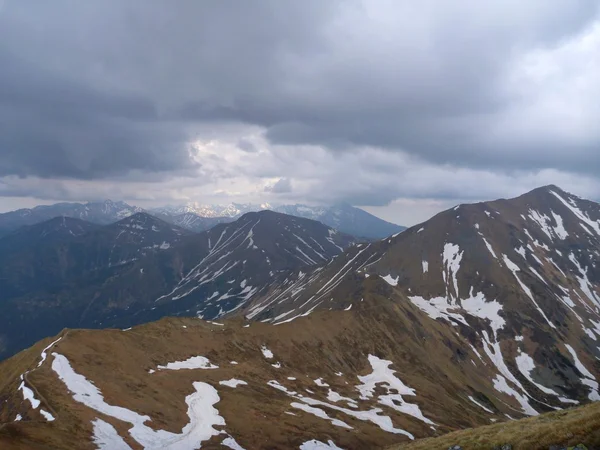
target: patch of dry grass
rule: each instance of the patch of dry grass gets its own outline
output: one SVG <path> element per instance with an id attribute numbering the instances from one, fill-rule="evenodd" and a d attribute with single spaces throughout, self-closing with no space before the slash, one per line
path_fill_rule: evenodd
<path id="1" fill-rule="evenodd" d="M 515 421 L 504 422 L 486 426 L 453 432 L 437 438 L 422 439 L 412 443 L 394 446 L 387 450 L 424 450 L 447 449 L 453 445 L 460 445 L 464 450 L 479 449 L 490 449 L 505 444 L 511 444 L 514 450 L 526 450 L 547 449 L 552 445 L 574 446 L 578 444 L 585 444 L 589 449 L 600 448 L 600 403 L 595 403 L 576 408 L 544 414 L 539 416 Z"/>

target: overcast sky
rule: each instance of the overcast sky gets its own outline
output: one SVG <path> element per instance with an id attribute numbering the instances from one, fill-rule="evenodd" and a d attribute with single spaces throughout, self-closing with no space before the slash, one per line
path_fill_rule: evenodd
<path id="1" fill-rule="evenodd" d="M 411 225 L 457 203 L 517 195 L 538 186 L 553 183 L 584 197 L 600 200 L 600 10 L 598 0 L 405 1 L 401 0 L 270 0 L 232 1 L 80 0 L 0 0 L 0 211 L 59 201 L 122 200 L 143 206 L 196 201 L 203 203 L 254 202 L 328 204 L 345 200 L 398 223 Z"/>

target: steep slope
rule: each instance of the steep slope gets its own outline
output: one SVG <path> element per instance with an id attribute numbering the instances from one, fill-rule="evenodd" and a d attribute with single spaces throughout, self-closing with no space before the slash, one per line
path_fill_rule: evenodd
<path id="1" fill-rule="evenodd" d="M 304 217 L 319 221 L 329 226 L 342 232 L 361 237 L 373 239 L 381 239 L 400 232 L 407 228 L 383 220 L 363 210 L 344 203 L 329 207 L 311 207 L 304 205 L 285 205 L 274 208 L 276 211 L 300 217 Z"/>
<path id="2" fill-rule="evenodd" d="M 55 233 L 41 237 L 40 230 L 57 229 L 54 225 L 63 223 L 61 218 L 18 231 L 18 242 L 14 242 L 9 235 L 0 241 L 0 247 L 5 246 L 6 251 L 0 252 L 0 357 L 5 357 L 43 337 L 54 334 L 66 325 L 73 326 L 80 324 L 105 282 L 123 272 L 131 264 L 152 254 L 164 251 L 192 233 L 143 213 L 138 213 L 112 225 L 101 227 L 84 234 L 58 239 Z M 82 225 L 73 219 L 64 223 Z M 62 228 L 58 226 L 58 233 L 62 233 Z M 73 226 L 66 229 L 73 231 Z"/>
<path id="3" fill-rule="evenodd" d="M 321 223 L 266 211 L 245 215 L 234 223 L 219 225 L 205 233 L 194 234 L 144 213 L 139 213 L 85 235 L 58 242 L 45 243 L 0 256 L 0 357 L 6 357 L 43 337 L 55 334 L 65 327 L 88 327 L 127 326 L 157 319 L 166 315 L 201 315 L 207 318 L 213 318 L 237 308 L 266 288 L 284 272 L 310 266 L 327 260 L 354 242 L 353 238 L 334 231 Z"/>
<path id="4" fill-rule="evenodd" d="M 275 282 L 281 275 L 289 271 L 323 263 L 341 252 L 355 241 L 353 237 L 338 232 L 318 222 L 267 211 L 249 213 L 233 223 L 219 225 L 198 236 L 196 241 L 203 243 L 204 253 L 196 251 L 196 263 L 183 273 L 179 282 L 168 291 L 156 296 L 152 302 L 137 302 L 129 307 L 130 315 L 121 316 L 118 322 L 108 324 L 122 326 L 129 323 L 139 323 L 155 320 L 166 315 L 196 315 L 206 318 L 216 318 L 236 310 Z"/>
<path id="5" fill-rule="evenodd" d="M 29 209 L 22 209 L 0 214 L 0 233 L 3 234 L 23 226 L 32 225 L 57 217 L 69 217 L 79 219 L 98 224 L 107 224 L 115 222 L 138 212 L 142 212 L 141 208 L 129 205 L 124 202 L 115 202 L 107 200 L 102 202 L 89 202 L 84 204 L 78 203 L 60 203 L 52 205 L 44 205 Z"/>
<path id="6" fill-rule="evenodd" d="M 570 195 L 550 185 L 515 199 L 460 206 L 439 214 L 431 220 L 384 241 L 352 248 L 326 266 L 291 276 L 265 296 L 255 300 L 245 309 L 246 318 L 274 323 L 289 321 L 318 309 L 349 308 L 367 298 L 381 295 L 393 302 L 404 303 L 414 316 L 457 333 L 460 340 L 460 357 L 472 362 L 472 368 L 489 372 L 488 388 L 494 390 L 496 398 L 488 396 L 484 402 L 475 392 L 473 397 L 489 410 L 499 409 L 513 417 L 524 414 L 531 415 L 585 401 L 600 400 L 598 385 L 600 349 L 600 277 L 598 262 L 600 247 L 600 205 Z"/>
<path id="7" fill-rule="evenodd" d="M 175 216 L 187 213 L 191 213 L 204 218 L 226 218 L 235 219 L 249 212 L 255 212 L 272 209 L 268 203 L 260 204 L 254 204 L 248 203 L 244 204 L 236 203 L 232 203 L 225 205 L 203 205 L 196 202 L 190 202 L 184 205 L 160 207 L 150 210 L 153 212 Z"/>
<path id="8" fill-rule="evenodd" d="M 26 248 L 38 245 L 42 243 L 56 242 L 74 237 L 81 236 L 98 229 L 98 225 L 78 219 L 63 216 L 54 218 L 44 222 L 29 226 L 25 226 L 7 234 L 7 235 L 0 238 L 0 254 L 6 255 L 11 252 L 20 251 Z"/>
<path id="9" fill-rule="evenodd" d="M 170 222 L 195 231 L 203 231 L 213 226 L 215 221 L 219 223 L 230 221 L 248 212 L 254 212 L 266 210 L 271 210 L 284 214 L 319 221 L 332 228 L 344 233 L 363 238 L 380 239 L 402 231 L 405 227 L 385 221 L 363 210 L 347 204 L 340 204 L 332 206 L 309 206 L 300 204 L 273 206 L 266 204 L 257 205 L 253 204 L 240 204 L 234 203 L 227 205 L 200 205 L 195 202 L 177 207 L 173 206 L 153 209 L 152 213 Z M 201 221 L 195 217 L 202 217 L 205 221 Z"/>
<path id="10" fill-rule="evenodd" d="M 203 217 L 191 212 L 173 215 L 166 213 L 152 212 L 152 214 L 168 222 L 178 226 L 198 233 L 201 232 L 206 231 L 215 226 L 222 223 L 229 223 L 234 221 L 236 219 L 229 217 Z"/>

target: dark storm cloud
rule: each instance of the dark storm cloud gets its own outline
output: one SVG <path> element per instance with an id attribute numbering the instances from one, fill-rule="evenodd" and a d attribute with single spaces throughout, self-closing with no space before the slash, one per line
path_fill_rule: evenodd
<path id="1" fill-rule="evenodd" d="M 400 152 L 433 165 L 448 164 L 457 167 L 509 171 L 551 168 L 583 173 L 596 171 L 600 165 L 597 103 L 594 73 L 600 66 L 580 66 L 557 50 L 598 21 L 597 1 L 455 1 L 303 1 L 259 0 L 251 2 L 227 1 L 106 0 L 102 2 L 7 0 L 0 9 L 0 175 L 93 179 L 125 176 L 131 172 L 144 172 L 150 180 L 172 173 L 185 173 L 197 167 L 189 152 L 189 141 L 197 126 L 237 122 L 261 126 L 270 144 L 324 146 L 336 155 L 365 146 Z M 362 203 L 381 204 L 391 200 L 384 185 L 353 190 Z M 236 146 L 250 154 L 258 153 L 254 142 L 241 138 Z M 368 178 L 387 169 L 360 165 Z M 281 189 L 291 189 L 292 172 L 283 174 Z M 571 77 L 583 82 L 581 91 L 569 91 Z M 523 56 L 542 54 L 533 62 Z M 588 123 L 577 117 L 589 112 Z"/>

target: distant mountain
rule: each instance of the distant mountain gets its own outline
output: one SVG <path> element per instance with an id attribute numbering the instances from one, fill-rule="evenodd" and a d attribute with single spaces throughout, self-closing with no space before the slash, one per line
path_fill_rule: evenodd
<path id="1" fill-rule="evenodd" d="M 22 227 L 0 238 L 0 252 L 4 257 L 8 252 L 19 251 L 44 243 L 49 243 L 80 236 L 98 229 L 101 226 L 78 219 L 62 216 L 64 217 L 58 217 L 33 225 Z"/>
<path id="2" fill-rule="evenodd" d="M 232 223 L 218 225 L 203 233 L 195 234 L 145 213 L 137 213 L 116 223 L 101 227 L 83 235 L 37 242 L 13 252 L 0 255 L 0 358 L 25 347 L 40 338 L 57 332 L 64 327 L 96 327 L 138 323 L 170 315 L 188 315 L 214 318 L 240 307 L 276 278 L 288 271 L 326 262 L 356 240 L 318 222 L 267 211 L 249 213 Z M 0 250 L 4 241 L 12 239 L 8 236 L 0 240 Z M 21 235 L 26 239 L 26 227 Z"/>
<path id="3" fill-rule="evenodd" d="M 177 284 L 148 304 L 138 301 L 128 309 L 136 314 L 134 319 L 125 314 L 115 325 L 146 322 L 168 315 L 192 315 L 214 319 L 238 309 L 276 279 L 291 270 L 323 264 L 355 242 L 355 238 L 337 231 L 319 222 L 268 211 L 263 211 L 256 213 L 248 213 L 233 223 L 217 225 L 194 239 L 195 265 L 186 273 L 182 273 L 182 277 Z M 190 251 L 182 248 L 180 252 Z"/>
<path id="4" fill-rule="evenodd" d="M 105 226 L 91 226 L 89 232 L 71 235 L 62 231 L 41 236 L 40 230 L 56 230 L 56 225 L 63 223 L 61 218 L 24 228 L 0 239 L 0 358 L 8 352 L 14 352 L 33 339 L 55 333 L 56 325 L 64 322 L 76 327 L 78 323 L 85 323 L 87 311 L 99 296 L 104 284 L 137 261 L 155 253 L 163 252 L 182 241 L 192 233 L 144 213 L 137 213 L 116 223 Z M 65 223 L 82 227 L 78 219 L 66 219 Z"/>
<path id="5" fill-rule="evenodd" d="M 174 216 L 178 216 L 187 213 L 191 213 L 204 218 L 236 218 L 246 213 L 272 209 L 271 205 L 267 203 L 261 204 L 250 204 L 232 203 L 225 205 L 203 205 L 196 202 L 190 202 L 184 205 L 166 206 L 152 209 L 149 211 Z"/>
<path id="6" fill-rule="evenodd" d="M 293 205 L 272 206 L 266 203 L 261 205 L 253 204 L 205 205 L 193 203 L 180 206 L 171 206 L 153 209 L 151 213 L 158 214 L 171 222 L 195 231 L 202 231 L 208 229 L 213 222 L 194 220 L 195 216 L 217 220 L 221 223 L 239 217 L 248 212 L 255 212 L 269 209 L 280 213 L 319 221 L 344 233 L 364 238 L 375 239 L 381 239 L 403 231 L 406 228 L 383 220 L 363 210 L 347 204 L 340 204 L 332 206 L 308 206 L 299 204 Z M 185 223 L 191 223 L 191 226 L 186 226 Z"/>
<path id="7" fill-rule="evenodd" d="M 354 207 L 348 204 L 341 204 L 329 207 L 312 207 L 298 204 L 296 205 L 285 205 L 274 208 L 274 210 L 283 213 L 319 221 L 342 232 L 356 236 L 373 239 L 381 239 L 403 231 L 407 228 L 383 220 L 359 208 Z"/>
<path id="8" fill-rule="evenodd" d="M 274 207 L 269 204 L 233 203 L 225 205 L 202 205 L 194 202 L 178 206 L 168 206 L 150 209 L 148 213 L 177 226 L 196 232 L 205 231 L 220 223 L 229 223 L 247 213 L 268 210 L 319 221 L 344 233 L 363 238 L 374 239 L 381 239 L 400 232 L 406 228 L 380 219 L 363 210 L 344 203 L 328 207 L 314 207 L 303 205 L 286 205 Z M 23 226 L 31 225 L 45 221 L 55 217 L 66 217 L 75 218 L 102 225 L 110 224 L 144 210 L 126 203 L 107 200 L 103 202 L 87 203 L 64 203 L 19 210 L 0 214 L 0 237 Z"/>
<path id="9" fill-rule="evenodd" d="M 186 229 L 197 233 L 208 230 L 218 224 L 223 223 L 229 223 L 234 221 L 237 219 L 230 217 L 203 217 L 191 212 L 173 215 L 164 212 L 154 211 L 150 213 L 168 222 Z"/>
<path id="10" fill-rule="evenodd" d="M 115 202 L 107 200 L 102 202 L 76 203 L 59 203 L 52 205 L 45 205 L 39 206 L 29 209 L 21 209 L 5 213 L 0 213 L 0 236 L 23 226 L 32 225 L 57 217 L 67 217 L 79 219 L 98 224 L 109 224 L 115 222 L 138 212 L 143 212 L 141 208 L 129 205 L 123 202 Z"/>

